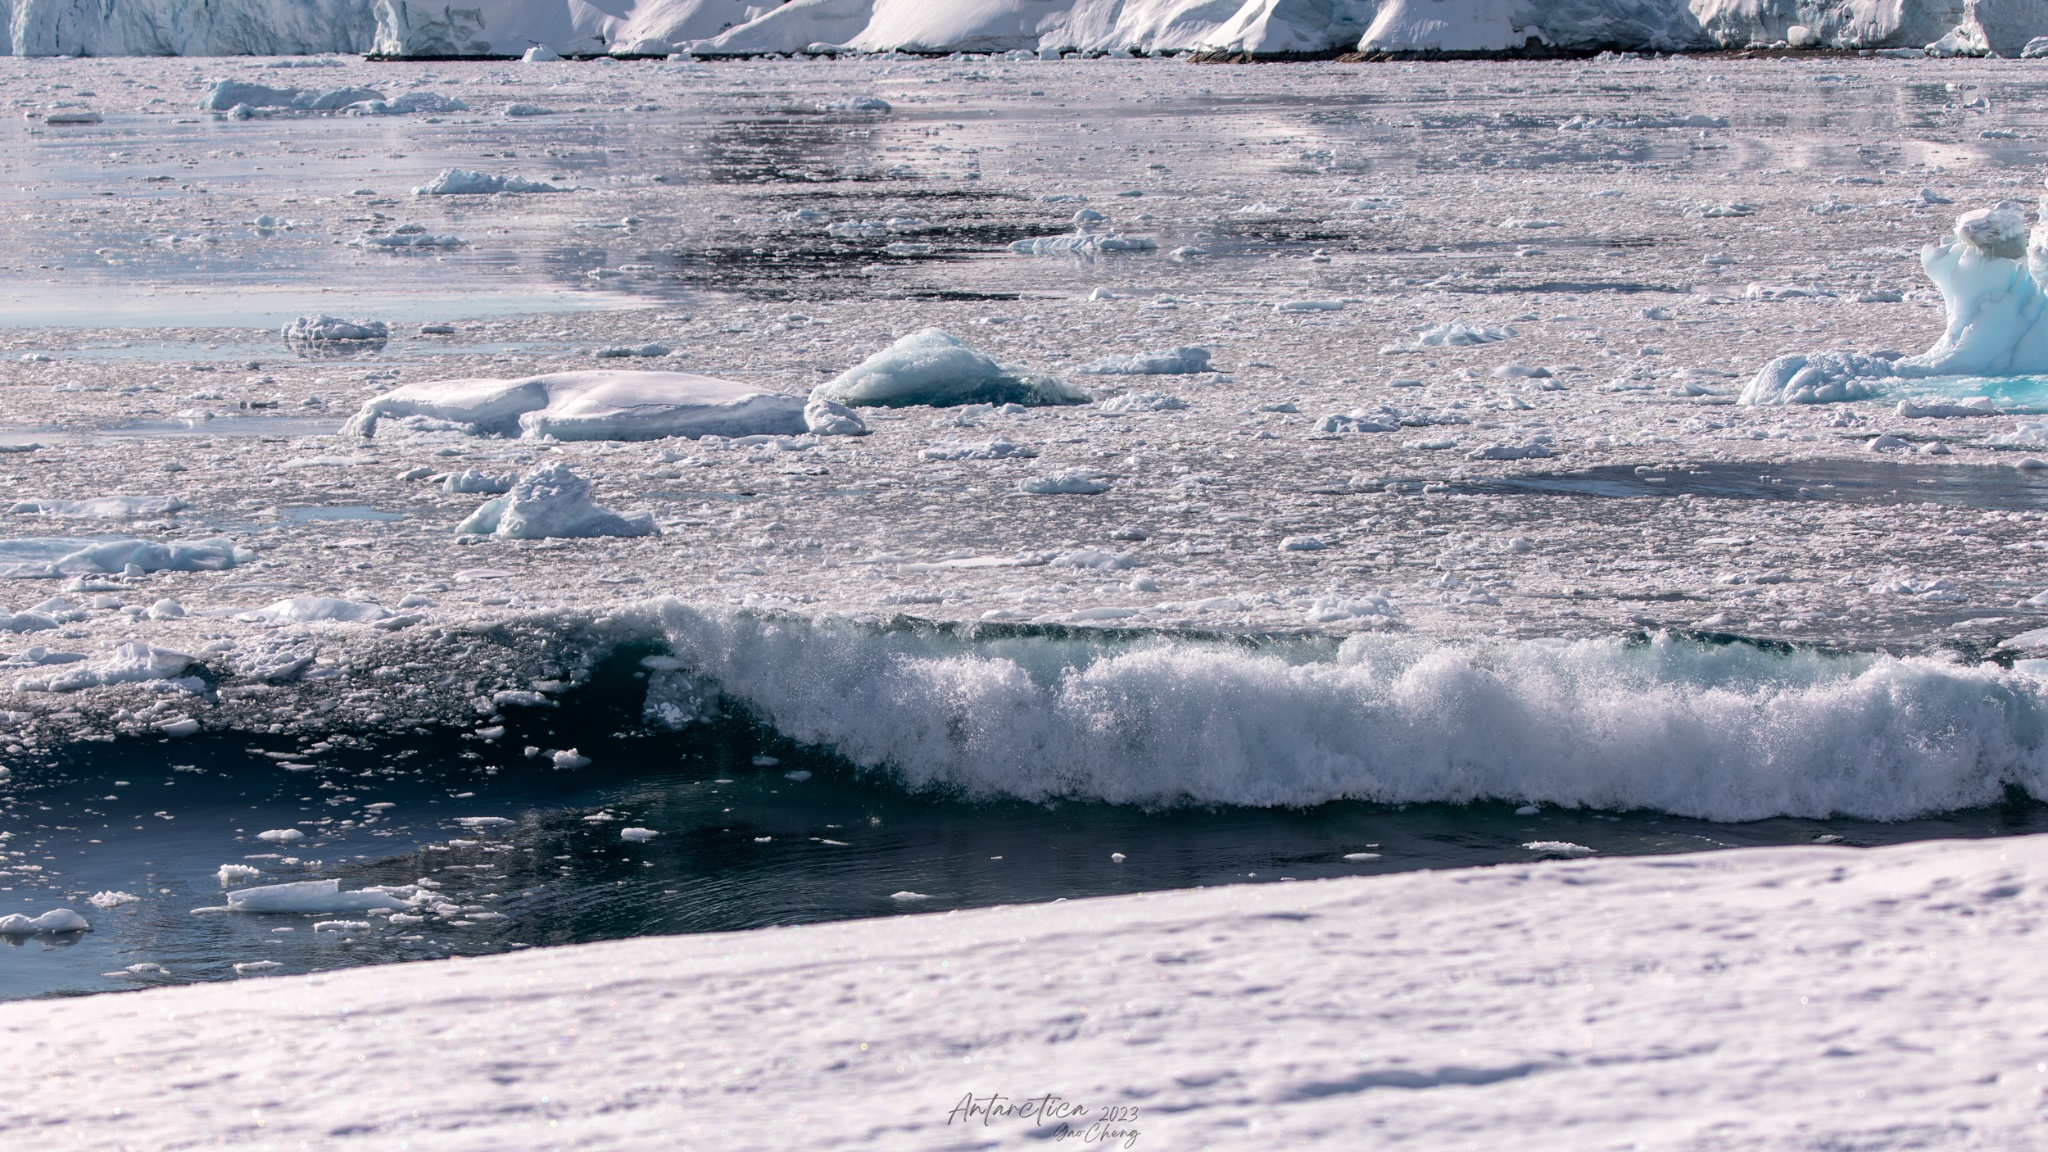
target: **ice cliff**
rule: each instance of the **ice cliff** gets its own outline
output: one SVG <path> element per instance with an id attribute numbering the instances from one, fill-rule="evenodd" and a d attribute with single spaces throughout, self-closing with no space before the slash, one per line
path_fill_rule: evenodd
<path id="1" fill-rule="evenodd" d="M 1202 52 L 1226 57 L 1304 55 L 1346 51 L 1485 53 L 1527 48 L 1677 50 L 1787 42 L 1849 48 L 1942 46 L 1940 51 L 2017 56 L 2032 37 L 2048 32 L 2048 0 L 1067 0 L 532 0 L 4 0 L 6 52 L 17 55 L 200 55 L 365 52 L 397 56 L 519 55 L 533 48 L 562 55 L 691 53 L 736 55 L 814 51 L 1013 52 Z"/>

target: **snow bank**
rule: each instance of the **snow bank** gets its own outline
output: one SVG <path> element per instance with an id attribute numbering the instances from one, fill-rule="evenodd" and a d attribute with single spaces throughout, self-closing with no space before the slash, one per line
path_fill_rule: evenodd
<path id="1" fill-rule="evenodd" d="M 487 502 L 457 527 L 458 534 L 484 534 L 510 539 L 579 538 L 615 536 L 634 537 L 659 534 L 650 514 L 621 515 L 591 503 L 589 481 L 575 474 L 566 464 L 555 460 L 524 474 L 507 495 Z"/>
<path id="2" fill-rule="evenodd" d="M 53 578 L 86 574 L 118 574 L 133 568 L 143 573 L 162 571 L 222 571 L 250 558 L 254 553 L 236 549 L 230 541 L 218 538 L 160 543 L 126 538 L 98 541 L 69 538 L 32 537 L 0 540 L 0 578 Z"/>
<path id="3" fill-rule="evenodd" d="M 515 379 L 462 379 L 406 385 L 371 399 L 342 429 L 343 434 L 374 436 L 381 420 L 391 418 L 483 436 L 552 437 L 559 440 L 643 440 L 677 437 L 820 434 L 858 434 L 867 430 L 849 410 L 736 382 L 682 372 L 586 370 Z"/>
<path id="4" fill-rule="evenodd" d="M 1052 377 L 1025 373 L 1020 369 L 1002 365 L 943 330 L 932 328 L 905 337 L 833 380 L 814 388 L 812 398 L 857 407 L 947 406 L 1014 403 L 1034 406 L 1088 403 L 1088 395 Z"/>
<path id="5" fill-rule="evenodd" d="M 318 914 L 377 909 L 401 909 L 409 907 L 407 903 L 382 890 L 341 891 L 337 879 L 292 882 L 233 890 L 225 893 L 229 910 L 250 913 L 297 913 Z"/>
<path id="6" fill-rule="evenodd" d="M 2038 973 L 2039 923 L 2048 913 L 2048 844 L 2034 836 L 1868 848 L 1826 846 L 1542 862 L 1287 884 L 1241 885 L 727 933 L 670 935 L 475 957 L 1 1005 L 0 1079 L 22 1085 L 9 1109 L 22 1131 L 62 1131 L 80 1147 L 223 1146 L 262 1137 L 282 1147 L 335 1145 L 335 1133 L 459 1133 L 463 1148 L 533 1148 L 565 1129 L 588 1147 L 675 1147 L 679 1116 L 736 1150 L 876 1146 L 868 1128 L 840 1129 L 846 1117 L 887 1116 L 893 1148 L 960 1146 L 958 1106 L 1049 1093 L 1087 1114 L 1038 1126 L 1029 1115 L 975 1119 L 972 1143 L 1009 1148 L 1055 1145 L 1051 1132 L 1136 1128 L 1139 1137 L 1056 1142 L 1088 1148 L 1341 1150 L 1465 1146 L 1535 1152 L 1685 1146 L 1683 1134 L 1710 1131 L 1721 1147 L 2016 1149 L 2038 1144 L 2039 1037 L 2024 1023 L 2048 1012 Z M 508 1004 L 522 1034 L 551 1039 L 519 1048 L 517 1083 L 506 1083 Z M 934 896 L 914 907 L 947 908 L 943 875 L 905 878 Z M 831 1011 L 809 1011 L 792 990 L 829 989 Z"/>
<path id="7" fill-rule="evenodd" d="M 0 936 L 17 935 L 45 935 L 89 930 L 90 924 L 75 911 L 67 908 L 57 908 L 33 917 L 19 913 L 0 916 Z"/>
<path id="8" fill-rule="evenodd" d="M 886 770 L 908 785 L 1037 800 L 1070 795 L 1119 803 L 1317 804 L 1345 797 L 1384 803 L 1508 800 L 1623 810 L 1642 808 L 1719 820 L 1842 815 L 1888 820 L 1996 803 L 2009 786 L 2048 799 L 2048 701 L 2041 681 L 1991 666 L 1706 645 L 1661 634 L 1645 645 L 1613 640 L 1445 643 L 1385 635 L 1352 636 L 1334 650 L 1276 645 L 1250 649 L 1163 638 L 1117 642 L 1015 638 L 976 642 L 832 621 L 734 615 L 670 601 L 653 609 L 676 658 L 791 740 L 831 748 L 861 766 Z"/>

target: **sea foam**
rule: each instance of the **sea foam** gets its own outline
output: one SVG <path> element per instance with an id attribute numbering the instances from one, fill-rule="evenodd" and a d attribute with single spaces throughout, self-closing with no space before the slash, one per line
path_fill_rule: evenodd
<path id="1" fill-rule="evenodd" d="M 2027 673 L 1920 658 L 1779 651 L 1677 638 L 1450 643 L 1376 634 L 1336 641 L 1245 644 L 1188 639 L 987 635 L 734 613 L 667 601 L 648 606 L 689 675 L 662 679 L 652 691 L 698 692 L 705 683 L 781 734 L 892 775 L 909 788 L 943 787 L 979 797 L 1080 798 L 1131 804 L 1311 805 L 1345 798 L 1385 803 L 1499 800 L 1616 810 L 1644 809 L 1732 822 L 1781 815 L 1891 819 L 1997 803 L 2011 787 L 2048 799 L 2048 707 L 2042 682 Z"/>

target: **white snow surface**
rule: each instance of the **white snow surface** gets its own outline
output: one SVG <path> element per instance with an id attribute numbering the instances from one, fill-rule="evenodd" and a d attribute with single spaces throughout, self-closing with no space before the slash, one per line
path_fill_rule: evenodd
<path id="1" fill-rule="evenodd" d="M 585 440 L 646 440 L 673 437 L 827 434 L 847 434 L 846 419 L 859 420 L 849 412 L 820 409 L 814 421 L 808 416 L 806 398 L 688 372 L 585 370 L 514 379 L 470 379 L 437 381 L 403 386 L 369 400 L 344 428 L 345 433 L 374 437 L 382 419 L 423 417 L 433 429 L 457 428 L 472 435 Z"/>
<path id="2" fill-rule="evenodd" d="M 11 1095 L 4 1115 L 16 1130 L 60 1130 L 84 1147 L 216 1145 L 252 1140 L 330 1148 L 659 1147 L 697 1126 L 731 1149 L 945 1147 L 961 1143 L 966 1100 L 1058 1098 L 1089 1113 L 1069 1120 L 1074 1140 L 1117 1107 L 1136 1147 L 1242 1149 L 1708 1147 L 1821 1148 L 2016 1149 L 2036 1142 L 2042 1093 L 2040 930 L 2048 911 L 2048 838 L 2026 837 L 1877 848 L 1803 847 L 1525 865 L 1163 893 L 732 933 L 653 937 L 493 956 L 0 1005 L 0 1077 L 39 1089 Z M 1042 1148 L 1057 1126 L 1002 1115 L 969 1128 L 975 1147 Z M 506 1044 L 510 1027 L 550 1043 Z M 830 1012 L 805 990 L 831 989 Z"/>

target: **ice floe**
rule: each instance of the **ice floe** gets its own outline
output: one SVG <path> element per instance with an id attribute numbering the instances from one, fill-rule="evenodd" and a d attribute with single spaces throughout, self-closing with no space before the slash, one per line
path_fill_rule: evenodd
<path id="1" fill-rule="evenodd" d="M 341 890 L 339 879 L 323 879 L 291 882 L 232 890 L 225 893 L 228 910 L 247 913 L 281 913 L 314 914 L 381 909 L 395 910 L 410 907 L 409 903 L 382 889 Z"/>
<path id="2" fill-rule="evenodd" d="M 849 435 L 866 431 L 856 415 L 841 406 L 692 373 L 587 370 L 513 379 L 476 379 L 437 381 L 403 386 L 369 400 L 343 428 L 345 434 L 374 437 L 382 420 L 402 420 L 423 428 L 460 431 L 479 436 L 553 437 L 558 440 L 642 440 L 678 437 L 773 435 Z"/>
<path id="3" fill-rule="evenodd" d="M 1179 347 L 1165 351 L 1111 356 L 1093 361 L 1076 370 L 1085 374 L 1136 375 L 1190 374 L 1210 372 L 1210 352 L 1202 347 Z"/>
<path id="4" fill-rule="evenodd" d="M 32 917 L 21 913 L 0 916 L 0 936 L 45 935 L 85 931 L 90 929 L 89 923 L 74 910 L 66 908 L 56 908 Z"/>
<path id="5" fill-rule="evenodd" d="M 24 677 L 16 681 L 16 691 L 62 693 L 116 684 L 150 681 L 169 681 L 183 679 L 191 691 L 202 691 L 205 685 L 197 678 L 182 675 L 198 661 L 190 655 L 138 641 L 128 641 L 118 645 L 106 655 L 51 675 Z"/>

